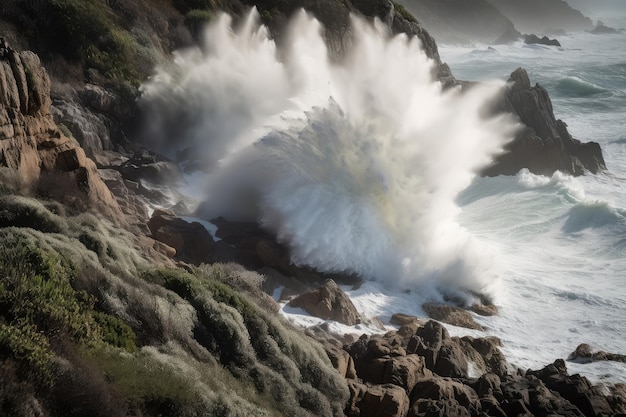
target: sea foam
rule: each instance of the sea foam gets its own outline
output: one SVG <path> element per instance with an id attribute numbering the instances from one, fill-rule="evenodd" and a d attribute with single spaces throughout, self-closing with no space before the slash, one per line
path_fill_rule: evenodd
<path id="1" fill-rule="evenodd" d="M 220 215 L 236 220 L 256 220 L 289 247 L 293 262 L 330 272 L 347 271 L 392 285 L 439 289 L 447 293 L 490 292 L 498 277 L 495 256 L 456 222 L 460 209 L 454 199 L 471 183 L 476 171 L 486 166 L 511 138 L 516 125 L 507 117 L 489 115 L 488 106 L 503 90 L 504 82 L 484 83 L 461 91 L 459 87 L 446 90 L 432 77 L 434 62 L 425 55 L 418 39 L 402 35 L 392 36 L 380 21 L 369 23 L 353 17 L 351 48 L 338 62 L 330 59 L 319 22 L 302 12 L 293 19 L 284 48 L 279 51 L 253 10 L 241 26 L 233 30 L 231 19 L 224 14 L 208 27 L 200 47 L 176 52 L 174 65 L 160 67 L 153 78 L 143 86 L 142 106 L 154 121 L 153 144 L 170 153 L 199 159 L 209 176 L 201 215 L 208 219 Z"/>

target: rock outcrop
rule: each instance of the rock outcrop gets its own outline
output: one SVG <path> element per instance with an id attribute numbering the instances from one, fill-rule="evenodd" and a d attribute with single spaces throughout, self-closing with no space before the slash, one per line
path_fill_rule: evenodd
<path id="1" fill-rule="evenodd" d="M 494 164 L 483 171 L 483 175 L 489 176 L 502 175 L 514 175 L 523 168 L 528 168 L 532 173 L 551 176 L 557 170 L 574 175 L 582 175 L 586 172 L 597 173 L 606 168 L 600 145 L 594 142 L 583 143 L 570 135 L 564 122 L 555 118 L 550 98 L 547 91 L 540 85 L 531 86 L 527 72 L 521 68 L 517 68 L 508 79 L 511 86 L 507 92 L 501 105 L 501 110 L 517 115 L 523 125 L 512 142 L 505 148 L 506 152 L 498 157 Z"/>
<path id="2" fill-rule="evenodd" d="M 577 362 L 582 363 L 587 363 L 595 361 L 611 361 L 622 362 L 626 363 L 626 355 L 623 354 L 611 353 L 603 351 L 594 351 L 589 344 L 582 344 L 578 345 L 574 352 L 569 355 L 568 360 Z"/>
<path id="3" fill-rule="evenodd" d="M 535 34 L 529 34 L 524 36 L 524 44 L 536 44 L 550 46 L 554 46 L 561 47 L 561 43 L 556 39 L 551 39 L 546 36 L 540 37 Z"/>
<path id="4" fill-rule="evenodd" d="M 313 316 L 321 318 L 325 320 L 333 320 L 349 326 L 357 325 L 360 321 L 360 315 L 349 298 L 332 279 L 327 279 L 321 287 L 299 295 L 290 301 L 288 305 L 291 307 L 301 308 Z"/>
<path id="5" fill-rule="evenodd" d="M 156 246 L 155 249 L 170 254 L 180 260 L 198 265 L 202 263 L 210 263 L 214 261 L 213 253 L 214 249 L 214 241 L 211 235 L 203 225 L 197 222 L 188 222 L 178 217 L 171 211 L 158 209 L 153 214 L 151 218 L 148 222 L 148 226 L 152 234 L 153 239 L 167 246 Z M 167 247 L 174 249 L 173 254 Z"/>
<path id="6" fill-rule="evenodd" d="M 449 324 L 455 325 L 456 326 L 479 330 L 484 330 L 482 326 L 476 322 L 469 311 L 460 308 L 445 304 L 433 303 L 426 303 L 422 305 L 423 309 L 430 318 Z"/>
<path id="7" fill-rule="evenodd" d="M 67 203 L 80 209 L 95 208 L 114 219 L 119 216 L 120 211 L 117 203 L 99 176 L 95 164 L 87 158 L 82 148 L 63 134 L 57 127 L 50 112 L 51 103 L 49 78 L 38 57 L 32 52 L 17 52 L 10 49 L 0 62 L 0 169 L 3 179 L 3 186 L 22 192 L 29 191 Z"/>
<path id="8" fill-rule="evenodd" d="M 509 366 L 499 349 L 500 343 L 494 338 L 450 337 L 445 328 L 433 320 L 426 323 L 411 321 L 396 332 L 390 332 L 382 336 L 362 336 L 357 341 L 343 345 L 343 350 L 349 354 L 348 359 L 337 352 L 336 344 L 324 344 L 332 363 L 345 375 L 348 363 L 354 362 L 355 375 L 346 376 L 350 391 L 350 398 L 345 410 L 346 416 L 388 416 L 411 417 L 450 416 L 509 416 L 556 415 L 577 417 L 617 415 L 624 412 L 625 402 L 621 386 L 617 386 L 607 395 L 581 375 L 569 375 L 564 361 L 559 360 L 537 371 L 516 370 Z M 341 362 L 331 359 L 342 356 Z"/>

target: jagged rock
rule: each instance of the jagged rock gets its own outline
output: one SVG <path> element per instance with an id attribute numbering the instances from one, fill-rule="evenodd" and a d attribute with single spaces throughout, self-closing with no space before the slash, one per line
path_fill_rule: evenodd
<path id="1" fill-rule="evenodd" d="M 427 367 L 432 370 L 435 366 L 443 342 L 449 340 L 450 337 L 446 329 L 438 322 L 431 320 L 417 330 L 414 337 L 409 342 L 407 348 L 407 353 L 416 353 L 425 358 Z"/>
<path id="2" fill-rule="evenodd" d="M 443 342 L 441 348 L 439 349 L 437 361 L 433 369 L 436 374 L 442 376 L 446 376 L 460 378 L 465 378 L 469 376 L 468 373 L 469 366 L 467 358 L 460 346 L 458 338 L 451 338 Z"/>
<path id="3" fill-rule="evenodd" d="M 426 368 L 424 359 L 418 355 L 412 354 L 411 355 L 401 356 L 390 358 L 388 362 L 384 373 L 383 380 L 384 383 L 390 383 L 404 388 L 410 394 L 414 387 L 420 380 L 433 376 L 432 375 L 431 371 Z"/>
<path id="4" fill-rule="evenodd" d="M 317 317 L 327 320 L 334 320 L 350 326 L 360 323 L 360 317 L 358 312 L 347 295 L 342 291 L 332 279 L 327 279 L 322 286 L 316 289 L 298 296 L 289 302 L 289 306 L 302 308 L 310 314 Z"/>
<path id="5" fill-rule="evenodd" d="M 11 49 L 0 62 L 0 169 L 4 176 L 13 176 L 17 187 L 23 190 L 33 190 L 43 195 L 74 206 L 80 209 L 94 208 L 113 219 L 120 220 L 120 210 L 111 193 L 99 177 L 95 164 L 87 158 L 83 150 L 59 131 L 51 116 L 50 82 L 47 73 L 34 53 L 27 51 L 19 53 Z"/>
<path id="6" fill-rule="evenodd" d="M 493 373 L 501 377 L 507 375 L 510 371 L 509 366 L 503 354 L 499 349 L 501 342 L 498 338 L 494 337 L 475 338 L 468 336 L 464 336 L 459 341 L 462 350 L 467 360 L 471 362 L 475 372 L 477 371 L 481 374 L 488 373 Z"/>
<path id="7" fill-rule="evenodd" d="M 324 347 L 326 352 L 333 365 L 341 375 L 348 379 L 355 379 L 357 375 L 356 372 L 353 359 L 347 351 L 336 345 L 329 342 L 325 342 Z"/>
<path id="8" fill-rule="evenodd" d="M 554 46 L 561 47 L 561 46 L 560 42 L 556 39 L 551 39 L 546 36 L 540 37 L 534 34 L 524 35 L 524 43 L 527 44 L 538 44 L 550 46 Z"/>
<path id="9" fill-rule="evenodd" d="M 350 417 L 378 417 L 382 416 L 389 417 L 402 417 L 406 416 L 409 409 L 409 399 L 404 389 L 398 386 L 392 384 L 376 385 L 368 385 L 359 383 L 355 381 L 349 381 L 348 384 L 350 391 L 350 400 L 346 409 L 346 414 Z"/>
<path id="10" fill-rule="evenodd" d="M 208 263 L 213 261 L 213 252 L 214 240 L 204 226 L 196 222 L 189 223 L 185 220 L 178 218 L 172 211 L 157 209 L 153 214 L 151 218 L 148 222 L 148 226 L 155 240 L 162 242 L 175 249 L 177 258 L 195 264 Z"/>
<path id="11" fill-rule="evenodd" d="M 603 395 L 597 387 L 592 386 L 588 379 L 579 375 L 569 375 L 564 361 L 560 359 L 540 370 L 527 372 L 527 376 L 533 376 L 544 382 L 547 388 L 559 394 L 574 405 L 586 416 L 613 415 L 613 410 L 605 395 Z"/>
<path id="12" fill-rule="evenodd" d="M 574 175 L 581 175 L 588 171 L 596 173 L 606 169 L 600 145 L 595 142 L 583 143 L 571 137 L 564 122 L 555 119 L 551 101 L 547 91 L 539 85 L 532 87 L 526 71 L 519 67 L 510 77 L 511 88 L 507 91 L 504 101 L 501 105 L 502 110 L 517 115 L 525 127 L 519 130 L 514 139 L 505 149 L 506 152 L 498 157 L 494 164 L 483 171 L 483 175 L 491 176 L 500 175 L 515 175 L 523 168 L 528 168 L 532 173 L 551 176 L 557 170 Z"/>
<path id="13" fill-rule="evenodd" d="M 445 416 L 460 415 L 470 415 L 470 410 L 479 410 L 480 404 L 477 393 L 470 387 L 450 378 L 430 378 L 418 382 L 411 393 L 410 398 L 413 405 L 412 409 L 415 416 L 430 415 L 424 412 L 430 406 L 435 405 L 443 411 Z"/>
<path id="14" fill-rule="evenodd" d="M 622 362 L 626 363 L 626 355 L 610 353 L 603 351 L 599 351 L 595 352 L 588 344 L 581 344 L 568 356 L 568 360 L 575 361 L 581 363 L 585 363 L 595 361 L 611 361 Z"/>
<path id="15" fill-rule="evenodd" d="M 126 214 L 138 224 L 144 224 L 148 221 L 149 217 L 147 208 L 148 204 L 144 198 L 136 194 L 138 187 L 132 187 L 137 185 L 124 180 L 122 176 L 118 171 L 110 169 L 99 169 L 98 173 L 104 182 L 115 197 L 122 211 Z M 149 230 L 145 229 L 146 233 Z"/>
<path id="16" fill-rule="evenodd" d="M 423 310 L 427 313 L 430 318 L 449 324 L 455 325 L 456 326 L 479 330 L 484 330 L 482 326 L 475 322 L 470 312 L 466 310 L 446 304 L 432 303 L 426 303 L 422 305 Z"/>

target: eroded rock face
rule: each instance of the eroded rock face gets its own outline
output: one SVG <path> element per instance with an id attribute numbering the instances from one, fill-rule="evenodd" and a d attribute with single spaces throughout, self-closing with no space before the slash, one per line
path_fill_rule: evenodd
<path id="1" fill-rule="evenodd" d="M 50 111 L 50 80 L 37 55 L 31 52 L 18 52 L 10 50 L 0 62 L 0 170 L 4 177 L 11 177 L 18 191 L 32 191 L 82 209 L 94 208 L 114 219 L 119 219 L 120 210 L 114 198 L 99 176 L 95 165 L 85 154 L 84 150 L 60 132 L 53 120 Z"/>
<path id="2" fill-rule="evenodd" d="M 482 172 L 486 176 L 507 175 L 514 175 L 525 167 L 535 174 L 551 176 L 556 170 L 573 175 L 583 175 L 586 171 L 597 173 L 606 169 L 600 145 L 595 142 L 583 143 L 571 137 L 564 122 L 555 118 L 550 98 L 547 91 L 540 85 L 531 86 L 527 72 L 519 67 L 509 78 L 512 87 L 507 91 L 501 110 L 517 115 L 524 128 L 519 130 L 515 138 L 506 148 L 506 153 L 498 157 L 494 164 Z"/>

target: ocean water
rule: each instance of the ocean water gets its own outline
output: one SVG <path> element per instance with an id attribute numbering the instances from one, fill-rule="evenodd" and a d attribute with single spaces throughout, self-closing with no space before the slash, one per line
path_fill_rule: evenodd
<path id="1" fill-rule="evenodd" d="M 520 43 L 489 47 L 480 45 L 470 48 L 440 46 L 441 55 L 459 79 L 481 80 L 497 78 L 504 79 L 517 67 L 522 66 L 528 71 L 532 83 L 539 83 L 550 92 L 556 117 L 565 121 L 571 134 L 579 140 L 600 142 L 608 170 L 602 174 L 574 178 L 558 173 L 549 179 L 522 171 L 515 177 L 479 178 L 458 199 L 461 209 L 460 222 L 469 232 L 496 247 L 504 269 L 502 275 L 502 293 L 497 302 L 501 309 L 501 315 L 488 321 L 489 332 L 503 338 L 505 354 L 515 363 L 523 367 L 540 367 L 559 357 L 565 357 L 580 343 L 589 343 L 594 349 L 620 353 L 626 352 L 626 54 L 626 33 L 597 35 L 581 32 L 558 37 L 563 48 L 524 45 Z M 578 372 L 596 381 L 626 381 L 626 365 L 608 362 L 587 364 L 568 363 L 571 372 Z"/>
<path id="2" fill-rule="evenodd" d="M 420 305 L 452 296 L 473 303 L 476 292 L 491 298 L 500 309 L 498 317 L 476 317 L 488 334 L 501 337 L 508 360 L 519 366 L 537 368 L 567 356 L 581 342 L 600 350 L 625 354 L 626 306 L 626 196 L 622 191 L 626 167 L 623 116 L 626 109 L 624 35 L 574 34 L 562 39 L 563 49 L 527 47 L 520 43 L 492 49 L 479 45 L 474 48 L 441 47 L 441 54 L 458 78 L 485 82 L 467 94 L 444 90 L 430 76 L 432 65 L 416 40 L 389 36 L 382 25 L 353 20 L 356 42 L 343 62 L 330 62 L 318 22 L 303 13 L 294 18 L 285 49 L 279 52 L 254 12 L 236 29 L 227 15 L 217 19 L 208 29 L 200 47 L 176 52 L 173 64 L 157 68 L 154 76 L 144 84 L 141 104 L 153 122 L 149 133 L 154 149 L 192 161 L 204 170 L 186 190 L 204 201 L 199 216 L 207 220 L 220 215 L 235 220 L 257 220 L 289 247 L 293 262 L 327 271 L 351 271 L 367 279 L 359 289 L 345 288 L 362 315 L 387 323 L 394 312 L 425 316 Z M 567 122 L 574 137 L 601 142 L 609 170 L 606 174 L 575 179 L 559 173 L 548 179 L 525 172 L 512 177 L 477 178 L 475 172 L 488 163 L 512 137 L 517 123 L 508 117 L 486 117 L 483 109 L 501 92 L 509 73 L 524 65 L 534 82 L 545 84 L 554 100 L 555 114 Z M 569 367 L 597 381 L 626 381 L 626 365 L 605 362 Z M 283 305 L 283 315 L 297 324 L 310 325 L 320 321 Z M 371 333 L 385 330 L 367 323 L 353 328 L 330 323 L 337 332 Z M 452 334 L 485 334 L 451 327 Z"/>

